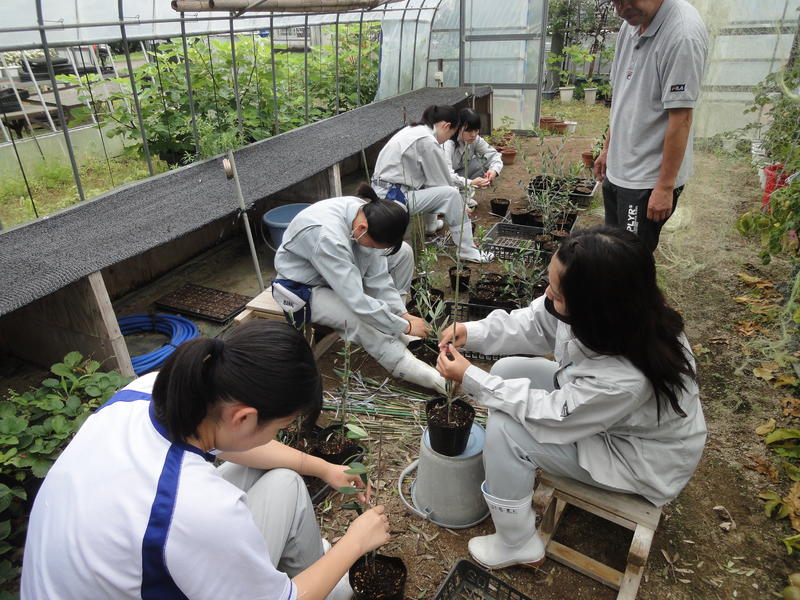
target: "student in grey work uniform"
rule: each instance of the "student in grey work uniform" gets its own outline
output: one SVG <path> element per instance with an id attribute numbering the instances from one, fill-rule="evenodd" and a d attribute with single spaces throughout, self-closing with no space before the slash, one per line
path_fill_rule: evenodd
<path id="1" fill-rule="evenodd" d="M 379 154 L 372 179 L 373 185 L 379 196 L 394 199 L 399 195 L 407 202 L 411 215 L 424 214 L 426 218 L 426 228 L 429 233 L 435 231 L 444 224 L 435 217 L 441 213 L 457 246 L 460 259 L 472 262 L 490 262 L 493 258 L 492 254 L 479 251 L 473 241 L 471 224 L 459 190 L 453 187 L 450 175 L 451 169 L 441 145 L 458 130 L 459 122 L 458 112 L 451 106 L 434 106 L 425 109 L 421 121 L 403 128 L 388 141 Z"/>
<path id="2" fill-rule="evenodd" d="M 413 253 L 409 245 L 402 241 L 409 219 L 406 208 L 398 203 L 378 198 L 370 186 L 363 183 L 354 196 L 321 200 L 300 212 L 289 224 L 274 260 L 278 280 L 287 280 L 310 287 L 311 321 L 333 328 L 344 339 L 357 343 L 393 376 L 441 392 L 445 390 L 443 379 L 434 368 L 417 359 L 406 347 L 410 336 L 426 337 L 429 329 L 425 322 L 407 311 L 403 297 L 408 291 L 414 268 Z M 273 295 L 277 286 L 273 282 Z"/>
<path id="3" fill-rule="evenodd" d="M 652 251 L 657 247 L 661 228 L 673 212 L 685 184 L 692 171 L 692 114 L 699 95 L 707 54 L 708 41 L 705 27 L 696 9 L 685 0 L 612 0 L 618 14 L 625 22 L 620 29 L 611 74 L 613 94 L 609 129 L 604 148 L 594 164 L 595 175 L 603 184 L 606 224 L 622 227 L 637 233 Z"/>
<path id="4" fill-rule="evenodd" d="M 500 173 L 503 167 L 502 159 L 500 153 L 479 135 L 481 124 L 480 117 L 473 109 L 465 108 L 459 112 L 461 124 L 458 134 L 454 136 L 443 145 L 448 161 L 452 168 L 451 175 L 452 184 L 460 188 L 470 185 L 479 188 L 488 187 Z"/>
<path id="5" fill-rule="evenodd" d="M 601 488 L 638 494 L 659 506 L 675 498 L 688 481 L 700 460 L 707 432 L 698 393 L 695 365 L 680 315 L 668 306 L 656 282 L 655 263 L 651 252 L 635 234 L 616 227 L 605 226 L 576 232 L 564 241 L 550 263 L 548 291 L 528 307 L 508 313 L 498 309 L 482 320 L 448 327 L 441 339 L 437 368 L 449 379 L 461 382 L 463 391 L 489 410 L 484 458 L 486 477 L 483 490 L 497 533 L 469 540 L 471 556 L 487 567 L 500 568 L 516 564 L 535 564 L 543 560 L 545 551 L 537 532 L 531 503 L 536 467 Z M 500 359 L 488 373 L 468 362 L 453 346 L 491 355 L 533 354 L 535 358 L 511 357 Z M 552 353 L 555 361 L 538 357 Z"/>

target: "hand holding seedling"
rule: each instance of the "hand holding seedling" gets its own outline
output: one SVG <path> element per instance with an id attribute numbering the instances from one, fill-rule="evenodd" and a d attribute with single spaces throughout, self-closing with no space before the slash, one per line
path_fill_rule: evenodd
<path id="1" fill-rule="evenodd" d="M 465 345 L 467 341 L 467 333 L 465 325 L 462 323 L 454 323 L 445 327 L 440 334 L 439 343 L 440 350 L 444 350 L 447 345 L 451 344 L 457 347 L 461 347 Z"/>
<path id="2" fill-rule="evenodd" d="M 332 488 L 340 491 L 344 488 L 350 490 L 354 490 L 357 500 L 365 505 L 370 500 L 371 488 L 368 481 L 364 481 L 357 469 L 353 469 L 353 465 L 338 465 L 329 463 L 322 478 Z M 362 492 L 356 491 L 359 489 L 363 490 Z"/>
<path id="3" fill-rule="evenodd" d="M 389 541 L 390 537 L 388 519 L 385 513 L 385 508 L 382 504 L 364 512 L 355 519 L 350 525 L 346 533 L 346 538 L 351 536 L 361 544 L 360 554 L 365 554 L 374 550 Z"/>
<path id="4" fill-rule="evenodd" d="M 441 351 L 437 360 L 436 368 L 444 378 L 461 383 L 465 372 L 472 364 L 460 354 L 452 344 L 447 344 Z"/>
<path id="5" fill-rule="evenodd" d="M 477 188 L 484 188 L 488 187 L 491 181 L 489 178 L 483 177 L 477 177 L 471 180 L 470 180 L 469 184 Z"/>
<path id="6" fill-rule="evenodd" d="M 409 322 L 409 328 L 404 333 L 406 334 L 423 338 L 427 336 L 430 331 L 430 326 L 421 318 L 407 313 L 401 316 Z"/>

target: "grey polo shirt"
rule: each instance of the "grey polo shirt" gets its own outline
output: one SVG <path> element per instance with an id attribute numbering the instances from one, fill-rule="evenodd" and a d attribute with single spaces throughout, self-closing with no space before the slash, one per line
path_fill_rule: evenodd
<path id="1" fill-rule="evenodd" d="M 621 187 L 633 189 L 652 189 L 657 183 L 662 161 L 663 147 L 668 121 L 668 108 L 693 108 L 698 98 L 707 56 L 708 40 L 706 29 L 696 9 L 685 0 L 664 0 L 653 20 L 643 34 L 639 35 L 639 28 L 623 23 L 619 33 L 611 74 L 613 94 L 610 122 L 611 137 L 607 161 L 607 176 L 611 183 Z M 685 184 L 692 170 L 692 134 L 690 133 L 685 155 L 675 184 L 676 188 Z"/>

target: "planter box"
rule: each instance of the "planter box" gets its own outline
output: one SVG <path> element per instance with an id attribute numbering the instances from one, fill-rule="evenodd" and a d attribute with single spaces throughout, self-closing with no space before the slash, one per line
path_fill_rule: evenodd
<path id="1" fill-rule="evenodd" d="M 574 190 L 569 193 L 569 198 L 572 203 L 581 208 L 588 208 L 590 205 L 595 194 L 600 186 L 600 182 L 595 181 L 591 182 L 587 181 L 578 185 L 585 187 L 591 187 L 591 192 L 584 194 Z"/>
<path id="2" fill-rule="evenodd" d="M 434 600 L 458 600 L 472 598 L 479 598 L 483 600 L 532 600 L 530 597 L 520 592 L 504 581 L 496 577 L 486 570 L 465 559 L 461 559 L 453 567 L 445 580 L 437 591 Z"/>

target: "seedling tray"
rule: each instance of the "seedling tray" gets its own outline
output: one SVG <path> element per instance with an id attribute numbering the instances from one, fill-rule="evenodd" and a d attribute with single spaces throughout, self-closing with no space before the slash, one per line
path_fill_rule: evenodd
<path id="1" fill-rule="evenodd" d="M 522 252 L 524 253 L 523 260 L 527 262 L 549 261 L 551 253 L 539 250 L 534 238 L 543 233 L 543 229 L 538 227 L 518 225 L 512 223 L 498 222 L 487 233 L 484 241 L 488 250 L 494 254 L 496 258 L 505 259 L 510 259 Z M 525 253 L 526 249 L 531 252 Z"/>
<path id="2" fill-rule="evenodd" d="M 177 313 L 221 323 L 226 322 L 240 312 L 252 298 L 250 297 L 193 284 L 185 284 L 184 286 L 171 292 L 155 301 L 157 307 Z"/>
<path id="3" fill-rule="evenodd" d="M 529 597 L 508 584 L 482 568 L 467 560 L 461 559 L 453 567 L 445 580 L 437 591 L 434 600 L 533 600 Z"/>
<path id="4" fill-rule="evenodd" d="M 445 311 L 449 319 L 450 324 L 454 321 L 460 322 L 473 321 L 483 319 L 490 313 L 495 310 L 503 310 L 496 307 L 460 302 L 456 305 L 453 301 L 447 301 Z M 480 360 L 493 361 L 498 360 L 503 355 L 487 355 L 477 352 L 460 350 L 461 354 L 467 358 Z"/>

